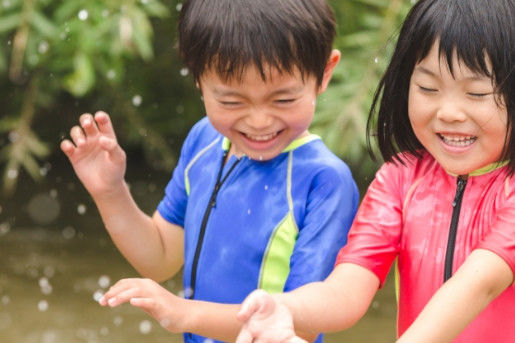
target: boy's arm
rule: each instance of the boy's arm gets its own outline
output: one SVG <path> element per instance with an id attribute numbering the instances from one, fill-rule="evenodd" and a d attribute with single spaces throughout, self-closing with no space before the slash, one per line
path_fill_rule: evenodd
<path id="1" fill-rule="evenodd" d="M 450 279 L 436 292 L 412 325 L 400 338 L 397 342 L 451 342 L 488 304 L 513 283 L 514 275 L 508 264 L 502 258 L 490 251 L 481 249 L 477 249 L 471 253 L 464 263 Z"/>
<path id="2" fill-rule="evenodd" d="M 182 247 L 183 243 L 182 229 L 166 221 L 157 214 L 151 218 L 140 210 L 134 201 L 126 184 L 124 178 L 126 167 L 126 157 L 125 153 L 118 144 L 109 116 L 103 112 L 97 112 L 94 117 L 89 114 L 83 114 L 80 118 L 80 126 L 76 126 L 71 129 L 70 135 L 73 142 L 65 139 L 61 144 L 61 148 L 69 159 L 78 177 L 93 198 L 97 206 L 108 231 L 115 243 L 122 253 L 141 274 L 158 280 L 162 280 L 170 277 L 181 267 L 183 255 Z"/>

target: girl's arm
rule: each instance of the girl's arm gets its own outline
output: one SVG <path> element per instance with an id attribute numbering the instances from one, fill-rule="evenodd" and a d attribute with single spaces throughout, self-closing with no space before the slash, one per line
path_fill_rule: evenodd
<path id="1" fill-rule="evenodd" d="M 420 343 L 427 342 L 451 342 L 488 304 L 513 283 L 514 275 L 508 264 L 499 256 L 487 250 L 477 249 L 471 253 L 464 263 L 450 279 L 436 292 L 412 325 L 396 342 L 416 342 Z"/>
<path id="2" fill-rule="evenodd" d="M 368 308 L 379 286 L 379 280 L 377 276 L 367 269 L 351 263 L 344 263 L 337 266 L 325 281 L 307 284 L 291 292 L 277 295 L 273 299 L 262 291 L 252 294 L 246 299 L 238 316 L 240 320 L 245 322 L 237 342 L 244 343 L 259 340 L 270 342 L 281 342 L 286 341 L 276 337 L 288 337 L 286 330 L 294 327 L 295 332 L 311 335 L 326 332 L 343 330 L 355 324 L 364 314 Z M 290 316 L 285 315 L 285 311 L 289 311 L 294 320 L 292 326 Z M 294 337 L 294 332 L 289 333 Z"/>

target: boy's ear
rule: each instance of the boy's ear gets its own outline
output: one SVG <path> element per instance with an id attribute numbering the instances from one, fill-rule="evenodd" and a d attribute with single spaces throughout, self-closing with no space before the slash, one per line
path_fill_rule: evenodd
<path id="1" fill-rule="evenodd" d="M 331 79 L 334 69 L 338 64 L 340 60 L 341 56 L 341 54 L 339 50 L 335 49 L 333 49 L 327 61 L 322 80 L 320 85 L 318 89 L 318 94 L 322 93 L 326 90 L 329 83 Z"/>

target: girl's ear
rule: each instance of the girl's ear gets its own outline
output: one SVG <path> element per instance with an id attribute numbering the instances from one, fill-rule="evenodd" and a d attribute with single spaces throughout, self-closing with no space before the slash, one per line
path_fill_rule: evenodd
<path id="1" fill-rule="evenodd" d="M 322 93 L 326 90 L 329 83 L 331 79 L 334 69 L 338 64 L 340 60 L 341 56 L 341 54 L 339 50 L 335 49 L 333 49 L 327 61 L 322 80 L 320 85 L 318 89 L 318 94 Z"/>

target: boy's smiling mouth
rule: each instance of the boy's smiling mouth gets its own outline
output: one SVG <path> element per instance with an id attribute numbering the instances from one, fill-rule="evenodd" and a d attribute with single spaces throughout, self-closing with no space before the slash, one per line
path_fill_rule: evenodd
<path id="1" fill-rule="evenodd" d="M 243 135 L 249 140 L 257 142 L 264 142 L 272 140 L 279 135 L 282 131 L 282 130 L 276 132 L 264 135 L 255 135 L 247 133 L 242 132 L 242 136 Z"/>
<path id="2" fill-rule="evenodd" d="M 437 133 L 438 136 L 445 144 L 456 147 L 466 147 L 471 145 L 477 140 L 477 136 L 466 135 L 452 135 Z"/>

